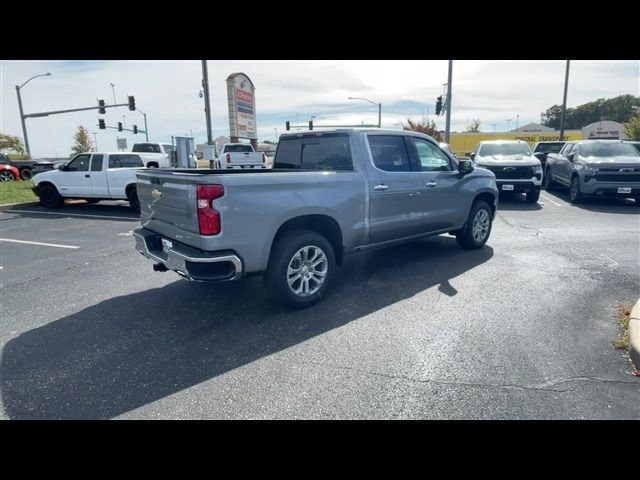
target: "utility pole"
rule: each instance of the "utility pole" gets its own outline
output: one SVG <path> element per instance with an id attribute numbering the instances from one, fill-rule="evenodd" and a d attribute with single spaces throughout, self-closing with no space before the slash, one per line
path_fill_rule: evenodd
<path id="1" fill-rule="evenodd" d="M 207 61 L 202 59 L 202 85 L 204 93 L 205 109 L 206 122 L 207 134 L 207 145 L 213 145 L 212 130 L 210 108 L 210 101 L 208 79 L 208 74 Z M 213 160 L 209 160 L 209 167 L 213 169 Z"/>
<path id="2" fill-rule="evenodd" d="M 565 79 L 564 88 L 563 103 L 562 107 L 560 123 L 560 141 L 564 141 L 564 129 L 565 117 L 568 86 L 569 71 L 570 65 L 570 60 L 566 60 L 566 65 Z"/>
<path id="3" fill-rule="evenodd" d="M 446 119 L 445 142 L 450 144 L 450 126 L 451 114 L 452 92 L 452 60 L 449 60 L 448 71 L 448 92 L 446 102 Z"/>

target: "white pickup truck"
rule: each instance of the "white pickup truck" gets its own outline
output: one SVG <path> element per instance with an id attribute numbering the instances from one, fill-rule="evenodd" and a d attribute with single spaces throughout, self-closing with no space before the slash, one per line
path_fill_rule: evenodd
<path id="1" fill-rule="evenodd" d="M 155 143 L 135 143 L 132 148 L 132 152 L 139 153 L 145 165 L 150 168 L 170 168 L 174 165 L 171 164 L 171 154 L 174 150 L 174 148 L 171 144 Z"/>
<path id="2" fill-rule="evenodd" d="M 221 152 L 218 153 L 215 165 L 215 169 L 264 169 L 268 168 L 265 152 L 255 152 L 251 144 L 235 143 L 230 143 L 223 146 Z"/>
<path id="3" fill-rule="evenodd" d="M 47 208 L 58 208 L 62 206 L 66 198 L 83 199 L 90 203 L 95 203 L 101 200 L 124 199 L 128 201 L 132 210 L 140 212 L 140 205 L 137 193 L 136 176 L 136 171 L 145 167 L 140 154 L 125 152 L 107 153 L 89 152 L 76 155 L 68 164 L 62 165 L 57 169 L 41 173 L 33 177 L 33 191 L 39 198 L 41 204 Z"/>

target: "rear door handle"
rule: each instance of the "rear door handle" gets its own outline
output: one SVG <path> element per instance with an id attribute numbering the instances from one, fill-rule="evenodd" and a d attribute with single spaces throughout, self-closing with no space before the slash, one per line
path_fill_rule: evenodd
<path id="1" fill-rule="evenodd" d="M 427 187 L 435 187 L 437 184 L 437 182 L 428 182 L 424 185 Z"/>
<path id="2" fill-rule="evenodd" d="M 84 178 L 90 178 L 90 175 L 88 174 L 83 175 L 86 177 Z"/>
<path id="3" fill-rule="evenodd" d="M 388 185 L 384 184 L 378 184 L 373 187 L 374 190 L 382 191 L 387 189 L 389 188 Z"/>

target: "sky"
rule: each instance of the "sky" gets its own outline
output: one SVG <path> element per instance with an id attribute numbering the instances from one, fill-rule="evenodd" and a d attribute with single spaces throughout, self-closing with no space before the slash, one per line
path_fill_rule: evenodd
<path id="1" fill-rule="evenodd" d="M 435 117 L 435 98 L 444 93 L 449 61 L 400 60 L 330 61 L 210 61 L 208 67 L 212 116 L 213 136 L 229 135 L 226 77 L 235 71 L 247 74 L 254 83 L 259 141 L 275 140 L 276 133 L 285 133 L 285 121 L 306 126 L 312 116 L 317 127 L 327 124 L 377 124 L 378 109 L 376 105 L 347 97 L 362 97 L 382 105 L 382 127 L 396 129 L 408 119 L 420 120 L 427 116 L 443 131 L 445 127 L 445 116 Z M 126 103 L 127 95 L 134 95 L 137 107 L 147 114 L 150 141 L 170 142 L 172 136 L 194 135 L 196 143 L 206 143 L 204 101 L 200 97 L 202 70 L 200 61 L 0 61 L 0 133 L 23 137 L 15 86 L 21 84 L 34 75 L 50 72 L 51 76 L 35 78 L 21 89 L 24 112 L 31 113 L 93 106 L 102 98 L 108 105 L 113 104 L 115 90 L 116 103 Z M 555 104 L 562 104 L 566 61 L 457 61 L 453 63 L 451 130 L 462 131 L 474 119 L 481 120 L 481 131 L 504 131 L 533 122 L 540 123 L 540 113 Z M 32 157 L 68 156 L 73 142 L 72 136 L 80 124 L 97 134 L 98 148 L 103 151 L 117 150 L 116 137 L 126 137 L 129 146 L 144 139 L 144 135 L 97 129 L 97 118 L 104 118 L 108 126 L 123 120 L 128 129 L 134 124 L 144 129 L 144 119 L 141 113 L 122 107 L 107 110 L 106 115 L 99 115 L 97 110 L 26 119 Z M 609 98 L 623 94 L 640 95 L 640 61 L 571 61 L 567 106 L 572 107 L 601 98 Z"/>

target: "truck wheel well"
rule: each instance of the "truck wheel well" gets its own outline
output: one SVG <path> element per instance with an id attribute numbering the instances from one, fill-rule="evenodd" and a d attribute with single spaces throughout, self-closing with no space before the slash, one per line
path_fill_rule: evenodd
<path id="1" fill-rule="evenodd" d="M 38 189 L 38 190 L 44 186 L 50 186 L 56 189 L 57 192 L 57 188 L 53 183 L 46 181 L 42 181 L 44 182 L 40 182 L 36 188 Z"/>
<path id="2" fill-rule="evenodd" d="M 309 230 L 317 232 L 326 238 L 332 246 L 334 250 L 336 260 L 336 264 L 341 265 L 343 257 L 343 242 L 341 228 L 336 220 L 326 215 L 316 214 L 306 215 L 294 218 L 287 221 L 280 226 L 273 240 L 271 250 L 272 251 L 279 238 L 289 231 L 298 230 Z"/>
<path id="3" fill-rule="evenodd" d="M 490 207 L 492 211 L 493 215 L 495 215 L 495 207 L 496 209 L 495 200 L 495 196 L 492 194 L 488 192 L 484 192 L 479 194 L 474 198 L 474 202 L 478 200 L 482 200 L 486 202 Z"/>
<path id="4" fill-rule="evenodd" d="M 148 167 L 146 168 L 159 168 L 159 166 L 157 162 L 148 162 L 146 166 Z"/>
<path id="5" fill-rule="evenodd" d="M 130 190 L 137 188 L 135 182 L 134 184 L 130 184 L 126 186 L 125 191 L 125 192 L 128 198 Z"/>

